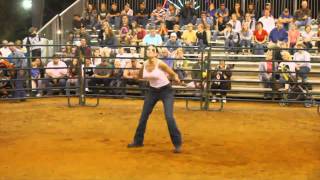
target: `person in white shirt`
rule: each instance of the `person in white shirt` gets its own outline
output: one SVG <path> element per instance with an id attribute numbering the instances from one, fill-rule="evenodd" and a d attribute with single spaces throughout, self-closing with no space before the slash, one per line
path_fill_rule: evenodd
<path id="1" fill-rule="evenodd" d="M 310 55 L 307 51 L 303 50 L 305 47 L 303 43 L 298 43 L 296 46 L 296 47 L 298 50 L 294 55 L 293 61 L 294 60 L 296 64 L 296 71 L 298 76 L 302 78 L 302 81 L 307 81 L 307 76 L 308 74 L 311 70 L 311 66 L 310 59 L 311 59 Z"/>
<path id="2" fill-rule="evenodd" d="M 310 25 L 306 25 L 308 26 L 305 26 L 305 31 L 301 32 L 301 37 L 303 42 L 306 47 L 306 48 L 311 49 L 313 46 L 312 41 L 315 36 L 316 38 L 316 34 L 312 31 L 312 27 Z"/>
<path id="3" fill-rule="evenodd" d="M 269 35 L 270 33 L 275 27 L 275 21 L 273 17 L 273 16 L 270 15 L 270 11 L 269 10 L 265 10 L 264 14 L 266 14 L 258 20 L 261 22 L 262 22 L 264 28 L 268 33 Z"/>
<path id="4" fill-rule="evenodd" d="M 41 47 L 35 45 L 40 45 L 41 43 L 41 39 L 37 33 L 37 28 L 33 27 L 32 26 L 29 30 L 29 34 L 30 33 L 27 37 L 23 39 L 23 44 L 26 45 L 31 45 L 30 48 L 30 52 L 27 52 L 33 57 L 41 57 Z M 28 49 L 27 46 L 26 48 Z"/>
<path id="5" fill-rule="evenodd" d="M 46 78 L 48 78 L 46 81 L 46 87 L 50 89 L 47 90 L 48 93 L 46 94 L 51 95 L 53 94 L 52 87 L 58 87 L 61 94 L 66 86 L 66 77 L 68 72 L 67 69 L 67 65 L 62 61 L 60 59 L 57 55 L 53 55 L 53 60 L 47 64 L 46 74 Z"/>
<path id="6" fill-rule="evenodd" d="M 125 16 L 129 16 L 130 21 L 131 20 L 133 16 L 133 11 L 130 7 L 130 4 L 127 3 L 124 7 L 124 9 L 121 13 L 121 15 Z"/>
<path id="7" fill-rule="evenodd" d="M 239 21 L 237 16 L 236 13 L 234 13 L 231 15 L 231 19 L 228 23 L 232 25 L 233 32 L 239 33 L 241 30 L 241 22 Z"/>
<path id="8" fill-rule="evenodd" d="M 2 55 L 1 56 L 5 58 L 6 58 L 11 54 L 11 50 L 10 49 L 7 45 L 8 45 L 8 41 L 7 40 L 3 40 L 2 42 L 3 46 L 0 50 L 0 51 Z"/>

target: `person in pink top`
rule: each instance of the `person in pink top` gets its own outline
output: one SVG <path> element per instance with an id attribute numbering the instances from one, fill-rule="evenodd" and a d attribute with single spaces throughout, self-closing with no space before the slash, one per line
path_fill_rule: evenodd
<path id="1" fill-rule="evenodd" d="M 128 144 L 128 148 L 135 148 L 143 146 L 144 136 L 145 131 L 148 119 L 154 107 L 159 100 L 163 101 L 165 115 L 171 139 L 174 146 L 174 153 L 181 153 L 181 149 L 182 141 L 181 134 L 176 124 L 175 119 L 173 115 L 174 101 L 174 97 L 173 90 L 169 81 L 168 76 L 172 78 L 175 81 L 179 83 L 180 81 L 177 74 L 165 63 L 157 58 L 158 54 L 158 49 L 152 45 L 147 47 L 147 55 L 148 59 L 140 70 L 140 72 L 137 78 L 142 78 L 148 81 L 150 85 L 149 90 L 145 98 L 141 116 L 139 122 L 134 138 L 132 143 Z"/>
<path id="2" fill-rule="evenodd" d="M 295 46 L 299 39 L 300 35 L 300 33 L 298 29 L 296 24 L 292 23 L 290 25 L 290 30 L 288 32 L 288 47 L 291 48 L 295 48 Z M 292 54 L 294 53 L 293 50 L 290 50 L 291 55 Z"/>

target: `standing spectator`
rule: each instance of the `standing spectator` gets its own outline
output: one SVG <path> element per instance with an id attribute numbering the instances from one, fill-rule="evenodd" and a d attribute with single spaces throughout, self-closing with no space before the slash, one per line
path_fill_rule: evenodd
<path id="1" fill-rule="evenodd" d="M 256 29 L 253 34 L 254 44 L 254 54 L 259 55 L 263 55 L 264 53 L 264 49 L 266 45 L 265 44 L 267 41 L 268 37 L 268 33 L 267 31 L 263 29 L 263 24 L 261 22 L 257 22 L 256 27 Z"/>
<path id="2" fill-rule="evenodd" d="M 293 23 L 293 16 L 289 13 L 289 9 L 287 8 L 285 8 L 283 12 L 280 16 L 278 20 L 279 21 L 282 23 L 283 23 L 285 29 L 288 30 L 289 30 L 289 24 Z"/>
<path id="3" fill-rule="evenodd" d="M 0 50 L 1 54 L 1 58 L 2 57 L 6 58 L 7 57 L 12 53 L 9 47 L 8 46 L 8 41 L 7 40 L 3 40 L 2 43 L 3 46 L 2 46 Z"/>
<path id="4" fill-rule="evenodd" d="M 113 2 L 107 16 L 107 21 L 108 19 L 109 24 L 113 25 L 117 30 L 118 28 L 119 30 L 121 21 L 120 16 L 120 12 L 118 8 L 118 6 L 116 2 Z"/>
<path id="5" fill-rule="evenodd" d="M 227 53 L 229 52 L 233 52 L 235 51 L 234 48 L 239 43 L 240 39 L 239 33 L 238 33 L 234 31 L 233 30 L 232 25 L 227 23 L 226 28 L 224 32 L 225 44 L 225 49 Z"/>
<path id="6" fill-rule="evenodd" d="M 217 9 L 215 9 L 215 4 L 211 2 L 209 6 L 209 8 L 207 14 L 207 15 L 212 21 L 214 24 L 216 22 L 217 14 Z"/>
<path id="7" fill-rule="evenodd" d="M 180 22 L 180 25 L 181 27 L 190 23 L 195 24 L 196 22 L 196 12 L 194 8 L 193 7 L 192 3 L 190 1 L 186 1 L 185 5 L 180 11 L 180 17 L 179 15 L 180 19 L 179 18 Z"/>
<path id="8" fill-rule="evenodd" d="M 211 83 L 212 97 L 212 102 L 216 102 L 216 94 L 219 93 L 221 94 L 222 102 L 225 103 L 227 102 L 226 95 L 227 97 L 227 91 L 231 90 L 231 79 L 232 75 L 231 66 L 225 65 L 225 63 L 224 61 L 220 61 L 216 68 L 211 72 L 212 84 Z"/>
<path id="9" fill-rule="evenodd" d="M 170 52 L 172 52 L 176 50 L 178 48 L 182 46 L 182 45 L 181 41 L 177 39 L 177 34 L 175 33 L 171 33 L 170 35 L 170 39 L 166 42 L 164 46 L 166 46 Z"/>
<path id="10" fill-rule="evenodd" d="M 219 16 L 223 17 L 223 20 L 225 23 L 229 21 L 229 9 L 225 7 L 225 3 L 223 2 L 219 4 L 221 5 L 220 6 L 217 10 L 217 14 L 218 18 Z"/>
<path id="11" fill-rule="evenodd" d="M 275 27 L 275 22 L 274 18 L 270 15 L 270 11 L 269 10 L 265 10 L 264 14 L 266 14 L 258 20 L 260 21 L 258 22 L 262 22 L 264 28 L 268 33 L 269 34 Z"/>
<path id="12" fill-rule="evenodd" d="M 182 38 L 185 45 L 190 46 L 195 45 L 197 41 L 197 38 L 196 33 L 193 29 L 193 24 L 189 23 L 187 26 L 187 30 L 184 31 L 182 35 Z"/>
<path id="13" fill-rule="evenodd" d="M 249 30 L 247 24 L 243 24 L 242 29 L 240 32 L 240 44 L 242 48 L 247 48 L 242 50 L 245 55 L 245 52 L 248 52 L 249 54 L 250 51 L 252 36 L 253 33 Z"/>
<path id="14" fill-rule="evenodd" d="M 296 46 L 296 48 L 299 50 L 294 54 L 294 58 L 293 59 L 296 63 L 296 67 L 297 75 L 302 78 L 302 81 L 305 82 L 307 81 L 307 78 L 308 74 L 311 70 L 310 58 L 310 54 L 307 51 L 303 50 L 305 47 L 302 43 L 298 43 Z"/>
<path id="15" fill-rule="evenodd" d="M 231 16 L 231 20 L 227 23 L 229 24 L 233 25 L 232 26 L 233 31 L 239 33 L 241 30 L 241 23 L 237 18 L 237 16 L 234 12 Z"/>
<path id="16" fill-rule="evenodd" d="M 73 58 L 72 62 L 68 68 L 68 72 L 67 74 L 68 78 L 66 84 L 66 95 L 70 96 L 70 88 L 71 86 L 75 86 L 76 90 L 76 95 L 80 94 L 79 93 L 79 80 L 78 78 L 80 74 L 79 70 L 80 66 L 79 61 L 77 58 Z"/>
<path id="17" fill-rule="evenodd" d="M 305 28 L 305 32 L 304 30 L 301 34 L 301 37 L 303 42 L 306 47 L 306 48 L 311 49 L 313 47 L 312 42 L 313 38 L 315 37 L 315 33 L 312 30 L 312 29 L 311 25 L 306 25 Z"/>
<path id="18" fill-rule="evenodd" d="M 145 5 L 145 4 L 144 0 L 143 2 L 140 2 L 138 11 L 137 12 L 135 15 L 136 20 L 138 24 L 143 26 L 145 29 L 147 22 L 148 18 L 148 14 L 149 15 Z"/>
<path id="19" fill-rule="evenodd" d="M 30 44 L 30 48 L 31 52 L 27 52 L 33 57 L 41 57 L 41 47 L 35 45 L 40 45 L 41 43 L 41 39 L 37 33 L 37 28 L 33 27 L 32 26 L 29 30 L 29 35 L 23 40 L 23 44 L 27 45 L 27 48 Z"/>
<path id="20" fill-rule="evenodd" d="M 295 22 L 298 27 L 303 26 L 310 25 L 311 23 L 311 11 L 308 7 L 308 3 L 307 0 L 303 0 L 301 4 L 301 8 L 300 9 L 296 11 L 295 16 L 295 18 L 296 22 Z"/>
<path id="21" fill-rule="evenodd" d="M 199 48 L 204 48 L 208 46 L 209 45 L 207 37 L 207 33 L 204 28 L 204 25 L 203 24 L 199 24 L 198 27 L 198 29 L 196 33 L 197 41 L 197 45 L 201 47 Z"/>
<path id="22" fill-rule="evenodd" d="M 242 21 L 243 19 L 244 14 L 241 8 L 240 3 L 241 2 L 235 2 L 234 8 L 233 11 L 232 9 L 230 13 L 232 14 L 236 14 L 237 20 Z"/>
<path id="23" fill-rule="evenodd" d="M 157 3 L 156 7 L 157 8 L 153 10 L 151 14 L 151 21 L 153 25 L 158 25 L 162 22 L 165 22 L 165 17 L 166 13 L 165 8 L 164 10 L 161 3 Z"/>
<path id="24" fill-rule="evenodd" d="M 290 50 L 291 54 L 295 53 L 294 52 L 293 48 L 295 47 L 297 42 L 298 42 L 300 36 L 300 32 L 297 28 L 296 24 L 292 23 L 291 25 L 290 23 L 290 30 L 288 32 L 288 47 L 292 49 Z"/>
<path id="25" fill-rule="evenodd" d="M 85 11 L 84 11 L 82 15 L 82 19 L 84 20 L 84 26 L 88 29 L 92 29 L 96 27 L 97 23 L 97 13 L 95 9 L 94 9 L 92 4 L 88 4 Z"/>
<path id="26" fill-rule="evenodd" d="M 59 88 L 59 91 L 61 95 L 63 91 L 66 86 L 67 69 L 67 65 L 63 62 L 60 59 L 57 55 L 53 55 L 53 60 L 47 64 L 46 74 L 46 78 L 48 78 L 46 81 L 47 93 L 48 95 L 52 95 L 53 93 L 53 89 L 54 87 Z"/>
<path id="27" fill-rule="evenodd" d="M 242 23 L 243 26 L 245 23 L 248 28 L 250 32 L 251 31 L 253 33 L 255 29 L 256 24 L 255 20 L 251 17 L 250 13 L 246 13 L 245 16 L 245 18 L 243 22 Z"/>
<path id="28" fill-rule="evenodd" d="M 156 33 L 156 30 L 154 26 L 151 26 L 149 29 L 149 31 L 147 35 L 143 38 L 143 41 L 144 45 L 153 45 L 157 46 L 162 45 L 163 42 L 162 39 L 160 35 Z"/>
<path id="29" fill-rule="evenodd" d="M 288 35 L 287 31 L 283 28 L 283 26 L 282 22 L 278 21 L 276 24 L 276 26 L 270 33 L 269 38 L 271 42 L 276 44 L 282 42 L 288 42 Z"/>
<path id="30" fill-rule="evenodd" d="M 179 13 L 179 11 L 175 8 L 173 4 L 170 4 L 168 9 L 166 13 L 165 19 L 166 25 L 169 30 L 172 30 L 174 26 L 174 25 L 178 23 L 178 17 L 177 17 Z"/>
<path id="31" fill-rule="evenodd" d="M 98 21 L 102 24 L 103 21 L 107 20 L 108 11 L 107 10 L 106 3 L 101 3 L 100 8 L 98 15 Z"/>
<path id="32" fill-rule="evenodd" d="M 250 14 L 250 15 L 252 19 L 252 20 L 256 21 L 257 17 L 257 16 L 255 8 L 255 4 L 252 2 L 251 1 L 248 5 L 247 13 Z"/>

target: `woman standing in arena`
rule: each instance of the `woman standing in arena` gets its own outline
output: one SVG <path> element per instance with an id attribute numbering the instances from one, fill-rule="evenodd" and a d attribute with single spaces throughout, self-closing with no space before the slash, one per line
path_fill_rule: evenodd
<path id="1" fill-rule="evenodd" d="M 172 142 L 175 148 L 173 153 L 180 153 L 182 143 L 180 131 L 179 131 L 173 116 L 173 109 L 174 99 L 173 90 L 168 79 L 167 74 L 176 82 L 181 82 L 177 74 L 163 62 L 157 58 L 158 54 L 158 49 L 152 45 L 147 48 L 147 54 L 148 60 L 144 64 L 140 71 L 138 78 L 142 78 L 148 80 L 150 85 L 149 91 L 145 98 L 142 112 L 136 132 L 134 137 L 134 141 L 130 144 L 128 144 L 128 148 L 134 148 L 143 146 L 144 135 L 147 123 L 148 118 L 157 102 L 160 100 L 163 102 L 165 114 L 166 119 L 171 139 Z"/>

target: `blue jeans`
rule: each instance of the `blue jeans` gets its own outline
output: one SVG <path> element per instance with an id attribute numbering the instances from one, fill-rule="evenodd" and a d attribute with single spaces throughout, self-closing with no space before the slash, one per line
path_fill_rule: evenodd
<path id="1" fill-rule="evenodd" d="M 304 81 L 307 79 L 307 75 L 310 71 L 310 68 L 306 66 L 304 66 L 300 67 L 301 68 L 297 71 L 297 75 L 302 78 L 303 82 Z"/>
<path id="2" fill-rule="evenodd" d="M 167 85 L 158 89 L 150 87 L 149 91 L 146 96 L 144 102 L 142 113 L 139 122 L 134 138 L 134 143 L 137 144 L 143 144 L 144 139 L 144 135 L 148 119 L 154 107 L 159 100 L 161 100 L 162 101 L 164 106 L 165 116 L 167 122 L 168 128 L 170 134 L 171 140 L 174 146 L 177 147 L 181 146 L 182 143 L 180 131 L 179 131 L 174 118 L 173 113 L 174 96 L 173 91 L 171 85 Z"/>
<path id="3" fill-rule="evenodd" d="M 263 55 L 265 52 L 265 45 L 264 44 L 260 44 L 256 43 L 254 46 L 254 54 L 257 55 Z"/>
<path id="4" fill-rule="evenodd" d="M 303 26 L 310 25 L 311 23 L 311 17 L 309 17 L 305 20 L 301 21 L 296 21 L 295 23 L 298 27 Z"/>

